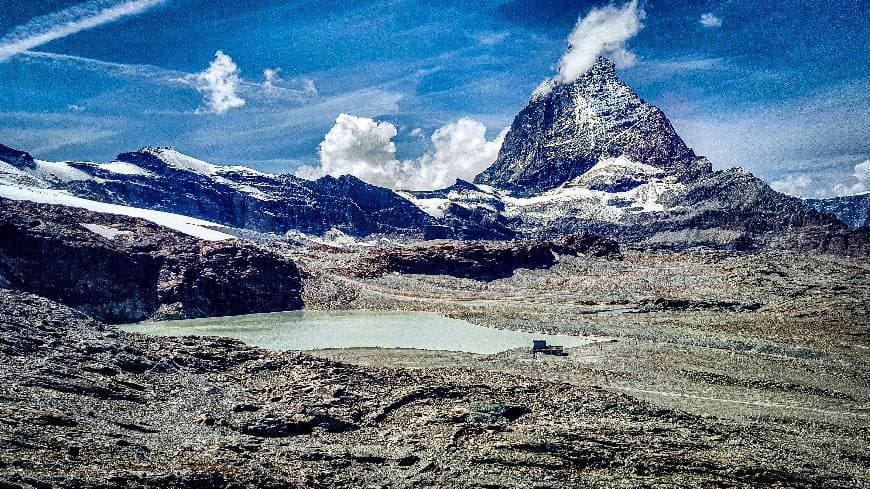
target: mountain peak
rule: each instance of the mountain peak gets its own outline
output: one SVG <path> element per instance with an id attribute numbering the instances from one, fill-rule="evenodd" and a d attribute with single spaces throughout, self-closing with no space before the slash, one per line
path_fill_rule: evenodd
<path id="1" fill-rule="evenodd" d="M 649 165 L 671 174 L 683 176 L 705 171 L 707 165 L 696 165 L 698 159 L 677 134 L 663 113 L 657 108 L 647 103 L 618 78 L 613 61 L 600 57 L 590 69 L 574 82 L 562 83 L 555 79 L 547 80 L 535 90 L 527 107 L 515 118 L 495 163 L 477 177 L 476 182 L 527 194 L 549 190 L 583 174 L 603 158 L 623 157 L 640 164 Z"/>
<path id="2" fill-rule="evenodd" d="M 579 83 L 589 83 L 595 80 L 605 79 L 609 78 L 618 81 L 615 63 L 604 57 L 598 57 L 597 61 L 576 81 L 569 83 L 565 83 L 559 80 L 558 76 L 544 80 L 533 92 L 531 97 L 530 104 L 550 95 L 555 87 L 561 85 L 571 85 Z"/>

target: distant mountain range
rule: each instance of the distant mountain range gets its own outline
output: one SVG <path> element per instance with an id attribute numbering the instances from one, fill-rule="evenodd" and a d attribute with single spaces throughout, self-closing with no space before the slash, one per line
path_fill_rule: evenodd
<path id="1" fill-rule="evenodd" d="M 514 120 L 496 161 L 472 182 L 463 181 L 439 191 L 395 191 L 368 184 L 352 176 L 326 177 L 311 181 L 284 174 L 267 174 L 243 166 L 216 166 L 167 148 L 148 148 L 121 154 L 112 162 L 48 162 L 33 158 L 30 154 L 0 145 L 0 197 L 77 205 L 71 198 L 171 213 L 255 233 L 322 235 L 333 229 L 358 237 L 377 235 L 417 239 L 480 239 L 551 238 L 575 232 L 591 232 L 638 246 L 661 247 L 712 246 L 734 248 L 797 246 L 837 252 L 864 253 L 868 246 L 867 231 L 853 231 L 827 211 L 843 216 L 843 210 L 784 196 L 741 168 L 713 172 L 710 162 L 688 148 L 659 109 L 646 103 L 617 77 L 612 62 L 601 58 L 585 75 L 569 85 L 551 81 L 542 85 Z M 856 218 L 867 220 L 867 210 Z"/>
<path id="2" fill-rule="evenodd" d="M 812 207 L 819 211 L 829 213 L 835 215 L 846 224 L 852 228 L 858 228 L 864 226 L 870 226 L 870 192 L 861 194 L 821 199 L 807 199 L 806 202 Z"/>

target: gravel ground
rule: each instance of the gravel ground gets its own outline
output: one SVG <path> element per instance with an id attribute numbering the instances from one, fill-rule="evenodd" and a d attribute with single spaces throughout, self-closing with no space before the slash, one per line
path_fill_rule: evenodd
<path id="1" fill-rule="evenodd" d="M 702 487 L 870 487 L 870 320 L 870 276 L 866 262 L 776 253 L 741 255 L 719 252 L 650 253 L 624 252 L 622 258 L 565 258 L 551 270 L 519 270 L 510 278 L 485 282 L 441 276 L 393 275 L 364 279 L 333 273 L 353 255 L 321 251 L 301 257 L 308 275 L 304 296 L 306 307 L 427 310 L 502 328 L 599 335 L 608 340 L 571 350 L 568 358 L 534 357 L 522 349 L 493 355 L 378 349 L 323 350 L 310 353 L 272 352 L 217 338 L 153 338 L 124 333 L 43 298 L 0 290 L 0 487 Z"/>

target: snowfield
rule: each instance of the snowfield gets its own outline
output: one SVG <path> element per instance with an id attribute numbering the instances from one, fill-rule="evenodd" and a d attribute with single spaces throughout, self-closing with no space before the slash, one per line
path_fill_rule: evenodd
<path id="1" fill-rule="evenodd" d="M 231 235 L 212 229 L 221 226 L 212 222 L 181 215 L 158 211 L 98 202 L 73 196 L 63 191 L 43 188 L 24 187 L 17 185 L 0 184 L 0 197 L 14 200 L 67 206 L 81 208 L 94 212 L 122 215 L 144 219 L 154 223 L 203 240 L 216 241 L 227 239 L 234 239 Z M 87 229 L 107 237 L 95 228 L 85 226 Z M 115 238 L 117 233 L 109 238 Z"/>

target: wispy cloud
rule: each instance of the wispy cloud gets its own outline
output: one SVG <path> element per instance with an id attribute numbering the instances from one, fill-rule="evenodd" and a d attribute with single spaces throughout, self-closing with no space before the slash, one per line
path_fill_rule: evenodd
<path id="1" fill-rule="evenodd" d="M 114 76 L 134 78 L 141 80 L 163 82 L 175 84 L 181 83 L 176 79 L 189 75 L 186 71 L 170 70 L 147 64 L 129 64 L 108 62 L 86 57 L 38 51 L 26 51 L 21 53 L 21 58 L 43 63 L 62 63 L 75 65 L 84 69 Z"/>
<path id="2" fill-rule="evenodd" d="M 870 192 L 870 158 L 855 165 L 852 174 L 852 179 L 847 178 L 830 186 L 824 182 L 816 179 L 805 173 L 790 175 L 782 179 L 771 181 L 770 186 L 774 189 L 785 194 L 806 198 L 824 198 L 862 194 Z"/>
<path id="3" fill-rule="evenodd" d="M 695 110 L 670 118 L 678 133 L 700 154 L 707 156 L 717 167 L 742 166 L 768 181 L 782 180 L 794 193 L 811 194 L 803 188 L 810 184 L 803 179 L 796 179 L 803 174 L 812 175 L 813 185 L 829 188 L 850 180 L 855 164 L 870 158 L 870 144 L 866 136 L 870 130 L 867 107 L 870 100 L 870 84 L 863 82 L 834 85 L 788 101 L 774 101 L 767 104 L 741 108 L 729 105 L 716 108 L 713 102 L 704 106 L 702 111 Z M 787 181 L 789 174 L 796 178 Z"/>
<path id="4" fill-rule="evenodd" d="M 30 21 L 15 28 L 0 39 L 0 61 L 4 61 L 11 57 L 49 42 L 58 39 L 111 22 L 123 17 L 138 14 L 164 3 L 167 0 L 134 0 L 118 2 L 117 0 L 95 0 L 76 5 L 53 13 L 31 19 Z"/>
<path id="5" fill-rule="evenodd" d="M 161 85 L 174 85 L 195 88 L 196 74 L 178 70 L 171 70 L 148 64 L 129 64 L 109 62 L 85 57 L 39 51 L 27 51 L 20 53 L 19 59 L 42 63 L 53 63 L 76 66 L 82 69 L 110 76 Z M 281 80 L 276 69 L 271 79 L 266 82 L 256 82 L 239 78 L 238 92 L 242 98 L 255 98 L 260 97 L 272 100 L 301 101 L 318 95 L 313 79 L 289 80 L 287 84 L 294 83 L 300 88 L 291 88 L 276 85 Z"/>
<path id="6" fill-rule="evenodd" d="M 478 33 L 473 36 L 476 41 L 481 45 L 486 46 L 494 46 L 500 44 L 506 40 L 510 35 L 510 33 L 506 31 L 502 31 L 500 32 L 484 32 Z"/>
<path id="7" fill-rule="evenodd" d="M 626 42 L 637 34 L 643 26 L 641 22 L 645 16 L 644 11 L 638 7 L 638 0 L 632 0 L 621 7 L 617 7 L 611 4 L 604 7 L 592 9 L 587 15 L 580 20 L 568 38 L 569 48 L 560 61 L 560 71 L 558 80 L 563 83 L 571 83 L 591 68 L 599 56 L 608 56 L 620 67 L 631 67 L 636 61 L 636 56 L 625 48 Z"/>
<path id="8" fill-rule="evenodd" d="M 280 76 L 281 68 L 266 68 L 263 71 L 264 80 L 263 85 L 264 89 L 270 90 L 274 88 L 276 83 L 280 80 Z"/>
<path id="9" fill-rule="evenodd" d="M 702 14 L 699 21 L 701 25 L 707 28 L 717 28 L 722 26 L 722 20 L 718 17 L 712 13 L 706 13 Z"/>

